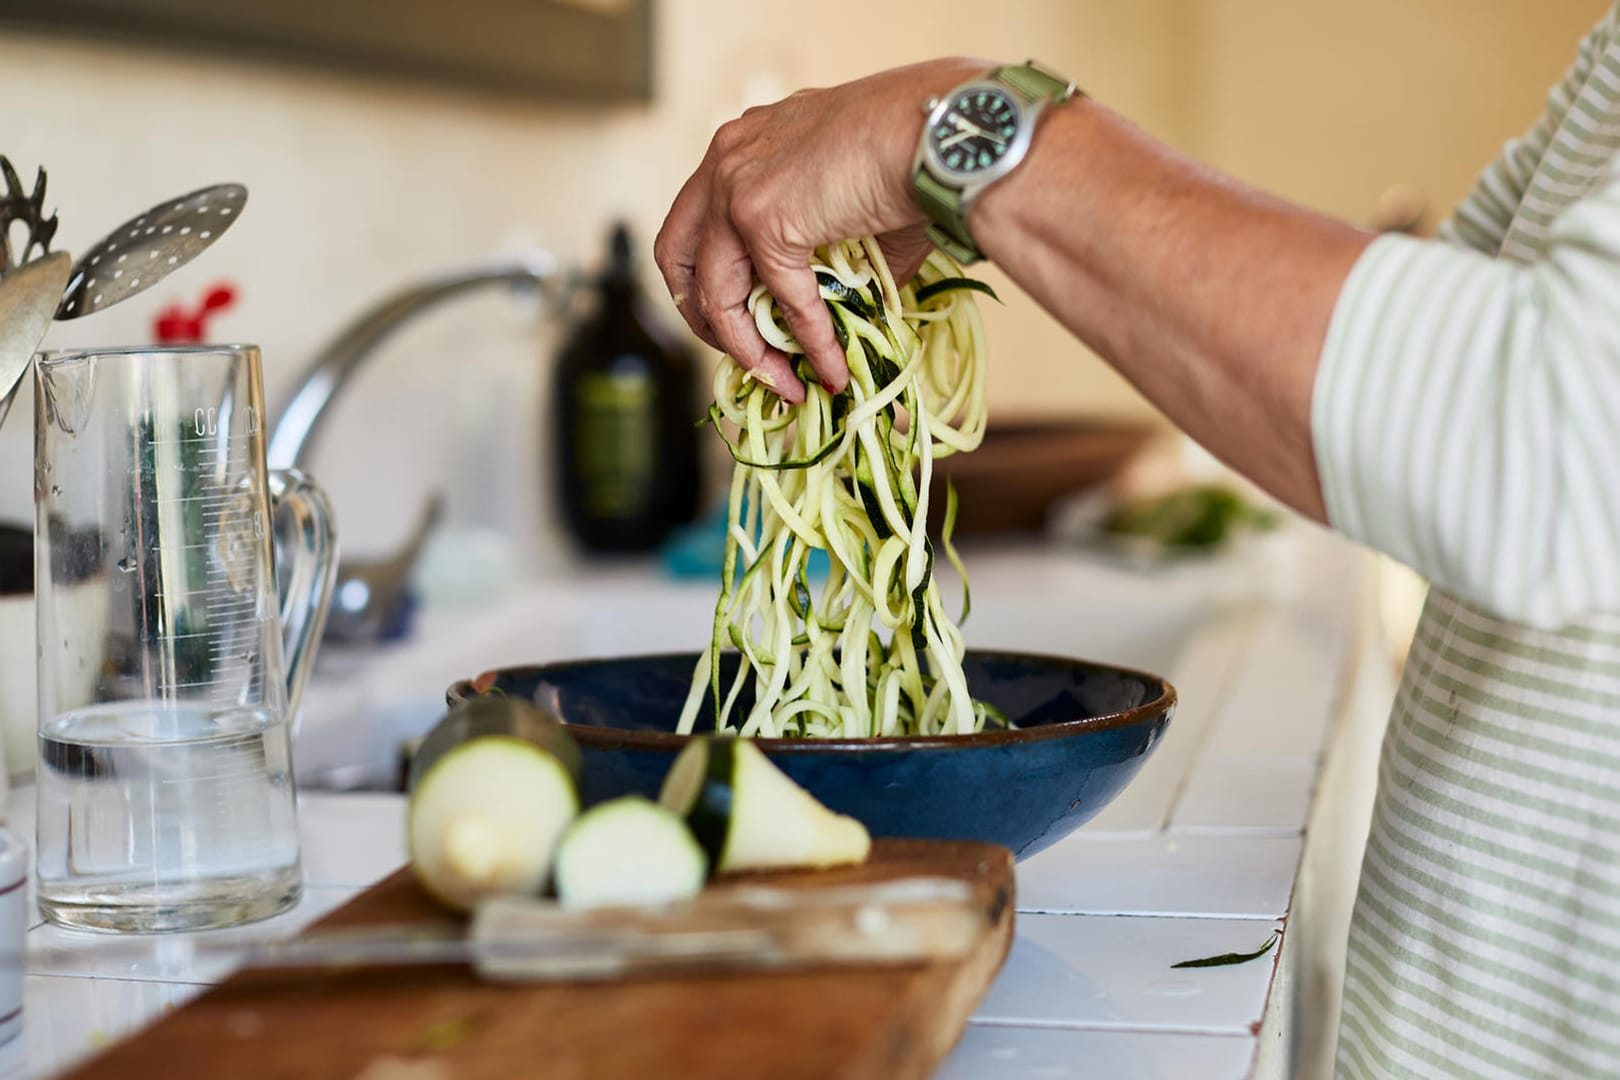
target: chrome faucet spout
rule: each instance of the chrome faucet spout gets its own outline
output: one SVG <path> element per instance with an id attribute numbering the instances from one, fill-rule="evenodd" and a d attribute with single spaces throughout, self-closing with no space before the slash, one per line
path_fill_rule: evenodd
<path id="1" fill-rule="evenodd" d="M 270 468 L 306 467 L 315 437 L 326 411 L 342 387 L 384 340 L 418 315 L 459 294 L 494 284 L 529 285 L 543 289 L 557 281 L 557 260 L 545 250 L 533 249 L 452 271 L 405 288 L 372 308 L 316 355 L 284 409 L 270 437 L 267 454 Z"/>

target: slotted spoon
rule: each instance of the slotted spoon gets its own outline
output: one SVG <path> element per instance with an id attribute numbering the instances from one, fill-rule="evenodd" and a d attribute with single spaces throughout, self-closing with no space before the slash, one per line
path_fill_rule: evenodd
<path id="1" fill-rule="evenodd" d="M 76 263 L 63 298 L 54 318 L 67 321 L 97 312 L 148 289 L 207 249 L 237 220 L 248 196 L 245 186 L 231 183 L 212 186 L 163 202 L 125 223 L 88 251 Z"/>

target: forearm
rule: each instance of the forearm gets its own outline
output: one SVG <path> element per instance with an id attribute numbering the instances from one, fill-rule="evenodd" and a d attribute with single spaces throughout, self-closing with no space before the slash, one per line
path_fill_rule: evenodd
<path id="1" fill-rule="evenodd" d="M 1311 441 L 1310 412 L 1315 369 L 1340 287 L 1370 237 L 1354 229 L 1261 196 L 1177 156 L 1087 98 L 1054 108 L 1037 128 L 1029 159 L 977 201 L 968 223 L 979 245 L 1054 315 L 1117 367 L 1190 434 L 1292 506 L 1320 520 L 1325 514 Z M 762 340 L 745 303 L 756 278 L 765 284 L 819 380 L 833 393 L 846 385 L 848 369 L 808 264 L 816 244 L 877 234 L 897 275 L 914 271 L 926 249 L 923 214 L 912 195 L 912 160 L 924 122 L 921 103 L 990 68 L 988 61 L 948 57 L 824 90 L 805 91 L 731 121 L 717 132 L 704 161 L 678 194 L 654 250 L 671 292 L 693 330 L 790 402 L 804 399 L 793 360 Z"/>
<path id="2" fill-rule="evenodd" d="M 1371 237 L 1362 231 L 1259 194 L 1177 155 L 1093 101 L 1081 99 L 1055 109 L 1043 120 L 1025 165 L 987 191 L 970 212 L 969 227 L 987 255 L 1082 340 L 1115 366 L 1178 425 L 1218 456 L 1302 513 L 1321 521 L 1325 514 L 1309 428 L 1315 371 L 1336 299 L 1351 268 Z"/>

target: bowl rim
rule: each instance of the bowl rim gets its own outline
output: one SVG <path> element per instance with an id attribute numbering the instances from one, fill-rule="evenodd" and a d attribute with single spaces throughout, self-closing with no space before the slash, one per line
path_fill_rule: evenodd
<path id="1" fill-rule="evenodd" d="M 881 736 L 853 738 L 754 738 L 756 745 L 768 752 L 817 754 L 858 751 L 898 752 L 929 749 L 1000 747 L 1131 726 L 1163 714 L 1167 719 L 1179 701 L 1175 687 L 1163 676 L 1123 666 L 1065 656 L 1016 650 L 968 648 L 968 656 L 1057 663 L 1132 676 L 1159 690 L 1156 697 L 1126 710 L 1018 729 L 1003 729 L 960 735 Z M 489 669 L 474 677 L 456 680 L 445 692 L 449 707 L 480 693 L 478 683 L 492 684 L 497 676 L 514 672 L 541 673 L 566 667 L 570 670 L 636 661 L 684 660 L 696 664 L 700 652 L 664 652 L 606 657 L 579 658 Z M 639 731 L 570 722 L 564 718 L 564 725 L 582 746 L 601 749 L 677 750 L 707 731 L 688 734 L 657 731 Z"/>

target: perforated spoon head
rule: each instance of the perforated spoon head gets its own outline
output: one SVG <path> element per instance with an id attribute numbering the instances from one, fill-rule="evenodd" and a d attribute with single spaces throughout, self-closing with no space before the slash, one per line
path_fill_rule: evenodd
<path id="1" fill-rule="evenodd" d="M 220 184 L 159 204 L 121 226 L 88 251 L 76 264 L 55 318 L 63 321 L 89 315 L 142 292 L 186 264 L 211 245 L 237 220 L 247 199 L 247 189 L 239 184 Z"/>

